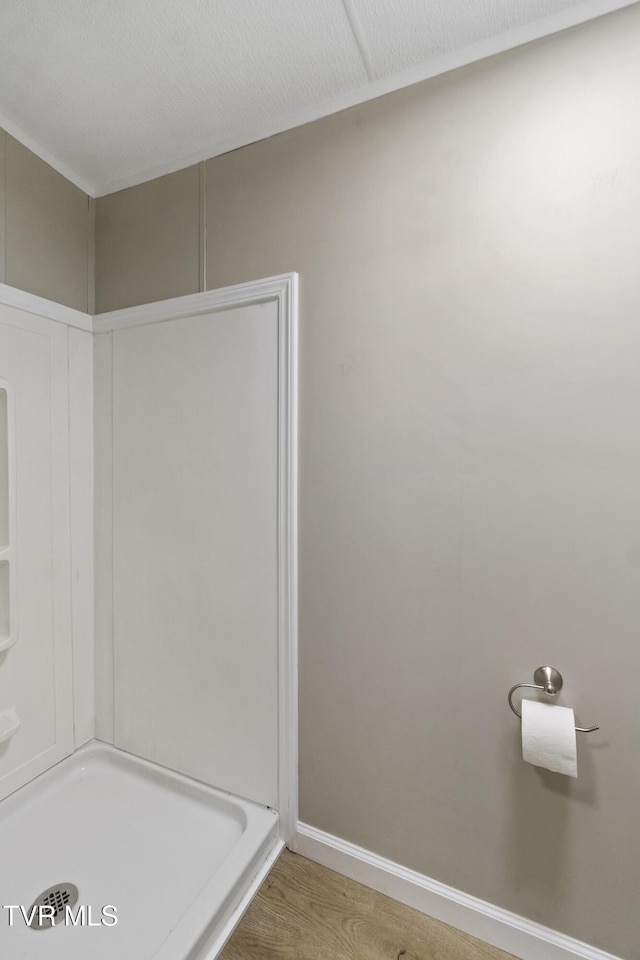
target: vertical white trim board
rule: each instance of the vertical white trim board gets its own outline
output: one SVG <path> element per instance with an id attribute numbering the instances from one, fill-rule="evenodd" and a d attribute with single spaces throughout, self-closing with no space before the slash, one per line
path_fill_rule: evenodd
<path id="1" fill-rule="evenodd" d="M 94 626 L 94 434 L 93 335 L 89 332 L 69 326 L 68 335 L 70 488 L 69 495 L 71 550 L 71 584 L 73 663 L 74 741 L 75 749 L 95 737 L 95 693 L 94 670 L 95 631 Z"/>
<path id="2" fill-rule="evenodd" d="M 302 823 L 298 823 L 296 839 L 297 853 L 436 919 L 440 920 L 522 960 L 622 960 L 617 957 L 443 884 L 341 839 Z"/>
<path id="3" fill-rule="evenodd" d="M 97 739 L 114 744 L 114 674 L 113 629 L 113 445 L 112 333 L 93 337 L 94 355 L 94 455 L 94 529 L 95 587 L 94 601 L 95 721 L 95 735 Z"/>
<path id="4" fill-rule="evenodd" d="M 298 385 L 297 344 L 297 310 L 298 298 L 297 273 L 279 279 L 278 307 L 279 341 L 279 414 L 278 511 L 279 595 L 278 599 L 279 689 L 279 781 L 278 785 L 280 837 L 287 844 L 294 845 L 298 815 L 298 645 L 297 516 L 297 407 Z"/>

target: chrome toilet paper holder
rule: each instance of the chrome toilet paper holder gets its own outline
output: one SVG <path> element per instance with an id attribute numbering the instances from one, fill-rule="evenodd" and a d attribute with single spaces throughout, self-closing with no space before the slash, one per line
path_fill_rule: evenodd
<path id="1" fill-rule="evenodd" d="M 534 683 L 517 683 L 509 690 L 508 697 L 508 702 L 511 709 L 516 716 L 521 719 L 521 714 L 516 709 L 513 704 L 512 697 L 515 691 L 520 688 L 531 688 L 541 690 L 548 696 L 555 696 L 561 691 L 563 684 L 563 679 L 561 674 L 556 668 L 548 666 L 541 666 L 536 669 L 534 673 Z M 600 729 L 598 725 L 594 725 L 586 728 L 576 727 L 576 731 L 587 733 L 596 731 Z"/>

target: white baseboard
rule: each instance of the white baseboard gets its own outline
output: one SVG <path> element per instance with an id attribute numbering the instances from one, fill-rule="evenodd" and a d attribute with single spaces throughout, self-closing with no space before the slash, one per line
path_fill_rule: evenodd
<path id="1" fill-rule="evenodd" d="M 467 933 L 523 960 L 621 960 L 612 955 L 450 887 L 341 839 L 302 823 L 298 823 L 295 844 L 296 852 L 341 874 Z"/>

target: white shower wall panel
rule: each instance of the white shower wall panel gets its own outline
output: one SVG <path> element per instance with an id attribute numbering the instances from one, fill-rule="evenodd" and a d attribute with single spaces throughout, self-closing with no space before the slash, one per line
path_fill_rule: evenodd
<path id="1" fill-rule="evenodd" d="M 117 746 L 254 801 L 276 807 L 278 780 L 278 307 L 273 301 L 112 332 L 113 608 L 113 673 L 114 741 Z"/>
<path id="2" fill-rule="evenodd" d="M 69 417 L 68 334 L 66 326 L 6 305 L 0 305 L 0 379 L 11 396 L 8 414 L 9 437 L 8 464 L 10 515 L 0 552 L 7 583 L 0 620 L 5 624 L 3 648 L 0 657 L 0 713 L 14 708 L 21 724 L 12 737 L 0 744 L 0 798 L 7 795 L 73 751 L 72 639 L 69 510 Z"/>

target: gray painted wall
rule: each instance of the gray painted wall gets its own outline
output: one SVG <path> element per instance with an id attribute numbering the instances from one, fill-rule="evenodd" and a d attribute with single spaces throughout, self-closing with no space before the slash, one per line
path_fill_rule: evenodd
<path id="1" fill-rule="evenodd" d="M 0 281 L 9 285 L 86 312 L 93 312 L 93 277 L 94 201 L 33 153 L 4 131 L 0 129 Z"/>
<path id="2" fill-rule="evenodd" d="M 195 203 L 170 205 L 165 234 L 200 231 L 199 257 L 205 246 L 208 288 L 293 270 L 300 271 L 300 736 L 301 819 L 461 889 L 623 957 L 637 956 L 639 771 L 637 765 L 640 586 L 640 349 L 638 259 L 640 139 L 637 122 L 639 7 L 635 7 L 213 160 L 206 167 L 206 236 Z M 575 706 L 581 723 L 600 722 L 602 731 L 579 742 L 579 780 L 565 780 L 523 764 L 519 751 L 519 726 L 506 704 L 507 689 L 543 663 L 555 664 L 565 675 L 564 703 Z M 126 285 L 104 256 L 128 242 L 116 220 L 102 221 L 97 275 L 112 276 L 99 310 L 195 291 L 196 247 L 187 266 L 155 247 L 153 270 L 164 279 L 156 291 L 147 284 L 149 251 L 128 243 Z M 134 210 L 141 229 L 157 214 L 156 200 L 137 205 L 142 187 L 98 202 L 98 207 Z M 155 197 L 175 188 L 165 177 L 152 188 Z"/>
<path id="3" fill-rule="evenodd" d="M 633 9 L 208 162 L 208 284 L 213 287 L 296 269 L 301 277 L 300 644 L 300 780 L 302 820 L 465 891 L 624 957 L 637 956 L 639 873 L 636 843 L 640 792 L 637 758 L 640 594 L 640 344 L 637 228 L 640 221 L 638 105 L 640 8 Z M 570 782 L 522 763 L 518 723 L 506 705 L 507 689 L 545 662 L 565 673 L 564 704 L 574 705 L 582 723 L 600 722 L 603 732 L 579 740 L 579 780 Z"/>
<path id="4" fill-rule="evenodd" d="M 201 192 L 200 164 L 96 200 L 96 298 L 99 312 L 197 292 L 201 289 Z"/>

